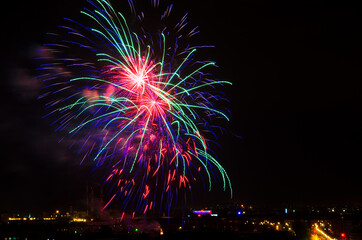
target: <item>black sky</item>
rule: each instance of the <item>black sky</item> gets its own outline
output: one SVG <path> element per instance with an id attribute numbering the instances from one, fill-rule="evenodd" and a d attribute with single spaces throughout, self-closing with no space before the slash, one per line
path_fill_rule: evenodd
<path id="1" fill-rule="evenodd" d="M 361 88 L 362 68 L 362 4 L 345 1 L 264 1 L 260 0 L 224 1 L 187 1 L 175 1 L 174 10 L 179 14 L 189 12 L 190 24 L 199 25 L 201 32 L 198 37 L 201 44 L 211 44 L 217 46 L 209 53 L 219 66 L 215 73 L 219 79 L 233 82 L 233 86 L 225 88 L 226 95 L 230 100 L 231 122 L 225 126 L 229 133 L 220 136 L 220 148 L 216 150 L 219 160 L 231 176 L 234 192 L 234 200 L 264 206 L 283 206 L 287 204 L 334 204 L 349 203 L 362 205 L 360 162 L 362 155 L 362 94 Z M 44 34 L 62 23 L 62 17 L 76 18 L 85 1 L 77 0 L 50 1 L 39 0 L 35 1 L 10 1 L 1 17 L 1 74 L 0 105 L 1 109 L 0 128 L 1 151 L 0 166 L 0 211 L 45 210 L 70 206 L 83 206 L 88 169 L 79 165 L 73 152 L 62 143 L 58 144 L 60 136 L 55 133 L 47 120 L 42 118 L 45 112 L 37 99 L 40 84 L 35 78 L 37 65 L 33 58 L 37 48 L 44 40 Z M 207 195 L 209 202 L 227 201 L 228 192 L 221 198 L 219 194 Z"/>

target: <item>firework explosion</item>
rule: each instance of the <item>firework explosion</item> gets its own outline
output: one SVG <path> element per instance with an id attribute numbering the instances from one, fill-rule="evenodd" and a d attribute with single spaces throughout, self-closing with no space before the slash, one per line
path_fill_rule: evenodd
<path id="1" fill-rule="evenodd" d="M 122 14 L 114 10 L 108 0 L 89 1 L 91 9 L 86 8 L 81 12 L 85 20 L 77 22 L 66 18 L 67 25 L 61 26 L 58 33 L 48 33 L 58 41 L 45 45 L 43 57 L 47 61 L 40 69 L 46 73 L 41 76 L 45 83 L 45 93 L 40 97 L 48 100 L 46 106 L 49 111 L 49 115 L 56 116 L 53 124 L 57 126 L 57 130 L 68 132 L 78 147 L 83 160 L 94 162 L 95 168 L 104 167 L 107 171 L 103 182 L 108 186 L 108 199 L 104 209 L 117 200 L 123 213 L 129 210 L 133 216 L 147 213 L 164 212 L 169 213 L 171 208 L 179 201 L 183 206 L 192 194 L 192 187 L 197 181 L 210 191 L 213 180 L 222 179 L 224 191 L 228 186 L 231 192 L 230 180 L 224 169 L 217 161 L 208 148 L 210 141 L 202 135 L 213 135 L 212 119 L 223 118 L 228 120 L 228 116 L 222 111 L 215 108 L 213 104 L 223 99 L 214 89 L 218 85 L 230 84 L 229 82 L 216 80 L 204 70 L 211 66 L 215 66 L 215 62 L 196 60 L 196 52 L 202 46 L 189 46 L 188 39 L 197 33 L 197 28 L 187 29 L 187 14 L 172 25 L 170 15 L 173 5 L 168 5 L 158 18 L 158 24 L 148 24 L 154 29 L 147 31 L 147 16 L 144 12 L 136 13 L 134 2 L 129 1 L 134 18 L 131 28 Z M 158 1 L 152 1 L 153 11 L 160 9 Z"/>

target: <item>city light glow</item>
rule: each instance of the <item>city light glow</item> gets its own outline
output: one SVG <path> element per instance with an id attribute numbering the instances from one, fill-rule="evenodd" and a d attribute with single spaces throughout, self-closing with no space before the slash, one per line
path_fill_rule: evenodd
<path id="1" fill-rule="evenodd" d="M 212 214 L 212 210 L 194 210 L 193 213 L 201 216 L 202 215 L 211 215 Z"/>
<path id="2" fill-rule="evenodd" d="M 73 218 L 72 221 L 75 222 L 87 222 L 87 219 L 83 218 Z"/>
<path id="3" fill-rule="evenodd" d="M 316 224 L 315 222 L 314 227 L 317 233 L 321 234 L 322 235 L 329 240 L 334 240 L 336 239 L 331 237 L 322 230 L 319 228 L 317 222 Z"/>

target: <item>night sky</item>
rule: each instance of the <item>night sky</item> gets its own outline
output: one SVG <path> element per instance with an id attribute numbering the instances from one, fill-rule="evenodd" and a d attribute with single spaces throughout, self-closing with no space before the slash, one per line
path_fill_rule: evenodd
<path id="1" fill-rule="evenodd" d="M 230 81 L 234 84 L 223 89 L 231 103 L 227 106 L 232 113 L 231 122 L 223 122 L 228 133 L 219 136 L 220 147 L 214 149 L 220 162 L 229 174 L 233 185 L 234 197 L 229 201 L 229 192 L 222 194 L 218 191 L 193 200 L 195 205 L 222 203 L 234 201 L 269 207 L 283 207 L 288 205 L 349 204 L 362 205 L 361 176 L 362 142 L 362 33 L 362 4 L 345 1 L 269 1 L 265 0 L 215 1 L 176 0 L 174 8 L 176 14 L 189 13 L 189 22 L 193 25 L 199 25 L 201 33 L 195 38 L 202 44 L 217 46 L 209 54 L 219 67 L 214 72 L 218 79 Z M 0 162 L 0 211 L 49 211 L 57 208 L 80 207 L 84 206 L 87 181 L 91 181 L 88 166 L 79 166 L 79 156 L 64 143 L 56 143 L 61 137 L 42 116 L 46 113 L 40 101 L 36 100 L 42 83 L 35 78 L 37 63 L 34 58 L 46 32 L 55 30 L 57 25 L 61 25 L 63 16 L 76 19 L 85 1 L 77 0 L 47 1 L 42 0 L 24 1 L 8 1 L 1 15 L 1 38 L 2 44 L 1 61 L 0 104 L 1 111 L 0 126 L 1 153 Z"/>

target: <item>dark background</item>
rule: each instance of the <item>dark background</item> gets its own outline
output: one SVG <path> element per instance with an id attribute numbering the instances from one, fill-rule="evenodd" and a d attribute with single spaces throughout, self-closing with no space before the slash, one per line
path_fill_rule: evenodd
<path id="1" fill-rule="evenodd" d="M 360 166 L 362 139 L 362 118 L 360 112 L 362 108 L 361 80 L 362 74 L 362 4 L 346 1 L 269 1 L 265 0 L 215 1 L 175 0 L 174 15 L 189 12 L 190 24 L 200 26 L 199 43 L 217 46 L 209 53 L 219 66 L 215 74 L 220 80 L 229 80 L 234 84 L 223 89 L 230 100 L 231 122 L 224 125 L 228 133 L 220 136 L 219 142 L 221 147 L 215 149 L 219 161 L 228 172 L 233 184 L 234 198 L 228 201 L 229 193 L 221 194 L 217 191 L 204 197 L 195 197 L 194 206 L 237 201 L 264 207 L 283 207 L 289 205 L 361 204 L 362 199 Z M 1 16 L 1 35 L 0 136 L 0 211 L 49 211 L 70 206 L 84 207 L 89 168 L 80 165 L 77 156 L 63 143 L 57 143 L 61 136 L 54 132 L 48 121 L 42 118 L 45 112 L 41 103 L 36 99 L 40 92 L 41 83 L 35 78 L 37 63 L 34 59 L 38 48 L 44 41 L 44 34 L 62 23 L 63 16 L 76 19 L 85 2 L 80 0 L 47 1 L 43 0 L 26 1 L 18 0 L 5 3 Z"/>

